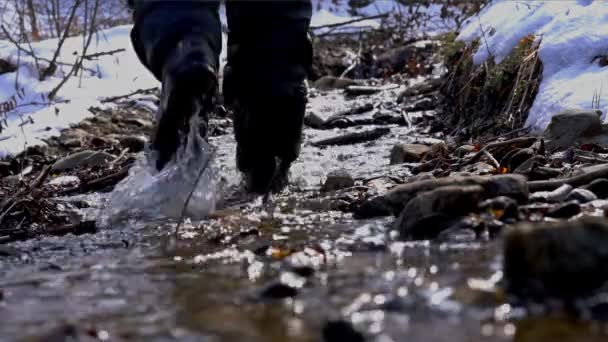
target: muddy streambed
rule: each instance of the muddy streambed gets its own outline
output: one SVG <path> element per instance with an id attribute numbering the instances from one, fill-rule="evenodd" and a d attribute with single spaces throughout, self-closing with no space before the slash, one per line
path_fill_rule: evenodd
<path id="1" fill-rule="evenodd" d="M 45 341 L 91 340 L 204 341 L 465 341 L 554 341 L 556 337 L 569 341 L 605 341 L 602 325 L 507 304 L 507 297 L 495 286 L 501 279 L 501 241 L 478 238 L 469 234 L 455 234 L 438 241 L 399 242 L 390 230 L 394 217 L 356 221 L 347 210 L 339 210 L 360 196 L 357 186 L 373 184 L 380 188 L 392 178 L 404 179 L 411 176 L 407 168 L 389 165 L 389 153 L 394 143 L 421 141 L 431 143 L 440 137 L 422 133 L 417 126 L 383 125 L 391 131 L 372 141 L 342 146 L 313 147 L 311 143 L 339 133 L 375 129 L 373 125 L 324 131 L 307 128 L 302 156 L 294 166 L 290 190 L 264 203 L 258 198 L 228 204 L 203 221 L 186 222 L 181 228 L 178 241 L 174 240 L 174 222 L 147 220 L 130 220 L 115 224 L 93 235 L 48 237 L 5 245 L 0 248 L 0 341 L 26 340 Z M 212 140 L 217 149 L 216 164 L 224 177 L 235 183 L 234 142 L 229 134 Z M 325 117 L 354 104 L 335 91 L 312 97 L 310 110 Z M 345 168 L 355 180 L 355 187 L 320 195 L 320 189 L 328 172 Z M 95 194 L 84 197 L 96 208 L 105 205 L 108 194 Z M 380 101 L 374 97 L 363 97 L 368 101 Z"/>

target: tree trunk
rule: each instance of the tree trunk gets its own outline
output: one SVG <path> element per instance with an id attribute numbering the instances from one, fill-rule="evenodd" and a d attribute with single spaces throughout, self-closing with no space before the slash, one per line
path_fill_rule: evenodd
<path id="1" fill-rule="evenodd" d="M 34 41 L 38 41 L 41 39 L 40 34 L 38 27 L 37 16 L 36 14 L 34 5 L 33 0 L 26 0 L 27 10 L 29 16 L 31 27 L 31 32 L 32 40 Z"/>

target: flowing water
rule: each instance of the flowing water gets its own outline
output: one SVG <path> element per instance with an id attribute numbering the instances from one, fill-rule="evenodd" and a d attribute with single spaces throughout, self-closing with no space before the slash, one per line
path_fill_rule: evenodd
<path id="1" fill-rule="evenodd" d="M 193 138 L 182 160 L 160 175 L 153 172 L 143 156 L 126 180 L 111 194 L 96 194 L 83 197 L 94 206 L 85 215 L 94 215 L 105 227 L 95 235 L 44 238 L 12 244 L 10 251 L 0 251 L 0 341 L 27 340 L 48 341 L 87 340 L 130 341 L 321 341 L 324 332 L 346 342 L 350 325 L 373 341 L 556 341 L 605 341 L 601 327 L 559 316 L 543 317 L 509 305 L 496 285 L 501 279 L 500 241 L 480 241 L 465 233 L 441 242 L 397 242 L 390 233 L 391 218 L 357 221 L 345 212 L 329 210 L 318 190 L 326 174 L 336 168 L 346 168 L 360 184 L 409 176 L 407 169 L 388 166 L 388 155 L 393 143 L 433 138 L 404 127 L 392 126 L 390 135 L 369 143 L 321 149 L 310 146 L 311 141 L 341 132 L 305 130 L 306 140 L 300 160 L 294 165 L 290 190 L 263 203 L 258 197 L 227 202 L 238 193 L 239 178 L 234 165 L 234 143 L 231 135 L 211 139 L 212 148 Z M 174 235 L 175 221 L 204 164 L 209 166 L 200 178 L 186 214 L 201 217 L 216 209 L 208 219 L 184 221 L 177 241 Z M 312 109 L 326 114 L 335 112 L 348 104 L 338 95 L 333 93 L 312 99 Z M 358 194 L 356 188 L 329 199 L 339 201 Z"/>

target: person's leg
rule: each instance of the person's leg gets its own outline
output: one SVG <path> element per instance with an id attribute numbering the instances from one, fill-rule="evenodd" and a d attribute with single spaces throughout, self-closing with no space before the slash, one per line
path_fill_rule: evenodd
<path id="1" fill-rule="evenodd" d="M 205 122 L 208 107 L 217 84 L 217 74 L 219 67 L 219 55 L 221 48 L 221 25 L 219 15 L 219 1 L 134 0 L 134 19 L 135 23 L 131 36 L 135 50 L 143 64 L 162 82 L 162 93 L 156 132 L 151 147 L 158 152 L 157 168 L 160 169 L 172 159 L 180 144 L 181 137 L 187 135 L 189 118 L 193 115 L 202 115 Z"/>
<path id="2" fill-rule="evenodd" d="M 289 1 L 227 1 L 227 11 L 229 32 L 228 47 L 228 63 L 225 69 L 224 80 L 224 97 L 235 113 L 235 132 L 237 143 L 237 162 L 239 169 L 245 173 L 251 190 L 255 192 L 265 192 L 269 189 L 273 180 L 283 180 L 291 164 L 299 156 L 303 120 L 306 103 L 306 89 L 305 80 L 312 62 L 312 47 L 308 35 L 308 30 L 312 13 L 312 6 L 309 0 L 293 0 Z"/>

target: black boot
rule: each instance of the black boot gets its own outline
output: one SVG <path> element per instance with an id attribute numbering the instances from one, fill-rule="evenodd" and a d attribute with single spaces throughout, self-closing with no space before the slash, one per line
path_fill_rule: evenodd
<path id="1" fill-rule="evenodd" d="M 235 114 L 234 126 L 237 143 L 237 166 L 244 174 L 247 185 L 249 191 L 257 193 L 278 192 L 287 184 L 288 172 L 292 163 L 299 156 L 302 137 L 302 129 L 305 106 L 305 99 L 301 97 L 284 97 L 280 98 L 258 98 L 245 105 L 240 100 L 238 105 L 234 106 Z"/>
<path id="2" fill-rule="evenodd" d="M 180 146 L 185 146 L 185 140 L 189 131 L 189 122 L 193 115 L 200 115 L 204 126 L 207 126 L 207 112 L 211 109 L 213 97 L 217 83 L 217 77 L 214 68 L 206 61 L 209 57 L 205 55 L 205 42 L 195 37 L 187 37 L 180 41 L 174 50 L 167 56 L 162 73 L 162 91 L 156 130 L 151 147 L 158 153 L 156 164 L 157 169 L 161 170 L 168 162 L 172 160 Z M 206 129 L 202 129 L 202 133 L 206 134 Z"/>

